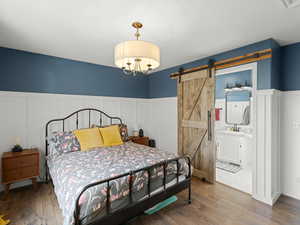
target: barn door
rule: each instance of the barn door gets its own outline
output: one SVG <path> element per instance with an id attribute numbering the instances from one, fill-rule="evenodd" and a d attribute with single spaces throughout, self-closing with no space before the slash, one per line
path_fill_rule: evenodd
<path id="1" fill-rule="evenodd" d="M 194 166 L 193 175 L 202 178 L 211 183 L 215 183 L 215 152 L 214 127 L 215 113 L 214 115 L 215 93 L 215 81 L 214 70 L 202 70 L 195 72 L 185 74 L 178 78 L 177 82 L 178 102 L 178 142 L 179 150 L 178 148 L 179 155 L 188 155 L 192 158 L 193 168 Z"/>

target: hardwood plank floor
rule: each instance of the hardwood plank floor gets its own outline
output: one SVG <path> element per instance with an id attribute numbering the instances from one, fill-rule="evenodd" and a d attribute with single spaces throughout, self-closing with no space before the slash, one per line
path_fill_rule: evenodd
<path id="1" fill-rule="evenodd" d="M 192 186 L 193 190 L 192 199 L 192 204 L 188 205 L 186 202 L 187 197 L 187 193 L 183 192 L 178 195 L 179 200 L 173 204 L 155 214 L 149 216 L 143 215 L 129 222 L 128 225 L 300 225 L 300 201 L 283 196 L 279 200 L 273 208 L 254 200 L 248 195 L 235 190 L 220 184 L 212 185 L 204 183 L 198 179 L 194 179 Z M 39 184 L 38 190 L 34 190 L 31 186 L 11 191 L 5 201 L 1 195 L 0 206 L 0 214 L 5 214 L 11 221 L 11 225 L 62 225 L 63 219 L 54 193 L 51 185 L 43 184 Z"/>

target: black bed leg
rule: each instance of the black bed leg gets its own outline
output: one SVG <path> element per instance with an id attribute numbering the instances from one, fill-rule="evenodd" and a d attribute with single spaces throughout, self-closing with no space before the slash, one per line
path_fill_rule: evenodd
<path id="1" fill-rule="evenodd" d="M 192 200 L 191 202 L 191 180 L 188 186 L 188 204 L 191 204 Z"/>
<path id="2" fill-rule="evenodd" d="M 49 183 L 48 172 L 46 167 L 45 178 L 45 183 L 48 184 Z"/>

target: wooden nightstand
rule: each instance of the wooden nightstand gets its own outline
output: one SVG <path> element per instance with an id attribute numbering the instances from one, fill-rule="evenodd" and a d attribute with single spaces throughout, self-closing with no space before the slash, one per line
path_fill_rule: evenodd
<path id="1" fill-rule="evenodd" d="M 2 156 L 2 182 L 5 186 L 5 193 L 8 194 L 10 184 L 27 179 L 31 179 L 34 186 L 36 186 L 36 179 L 39 175 L 39 151 L 36 149 L 26 149 L 21 152 L 4 152 Z"/>
<path id="2" fill-rule="evenodd" d="M 134 137 L 136 136 L 130 136 L 129 139 L 131 141 L 138 144 L 149 146 L 149 137 L 144 137 L 146 136 L 142 137 L 138 137 L 140 136 Z"/>

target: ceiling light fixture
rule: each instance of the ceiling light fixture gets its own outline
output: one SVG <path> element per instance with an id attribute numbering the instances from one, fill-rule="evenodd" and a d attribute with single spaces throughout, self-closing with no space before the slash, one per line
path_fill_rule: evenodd
<path id="1" fill-rule="evenodd" d="M 134 22 L 132 25 L 136 30 L 135 36 L 137 40 L 132 40 L 123 42 L 118 44 L 115 48 L 115 63 L 117 67 L 121 68 L 126 75 L 131 75 L 135 76 L 138 74 L 148 74 L 152 70 L 160 66 L 160 51 L 159 47 L 152 43 L 140 40 L 141 35 L 139 30 L 143 27 L 142 23 L 138 22 Z"/>

